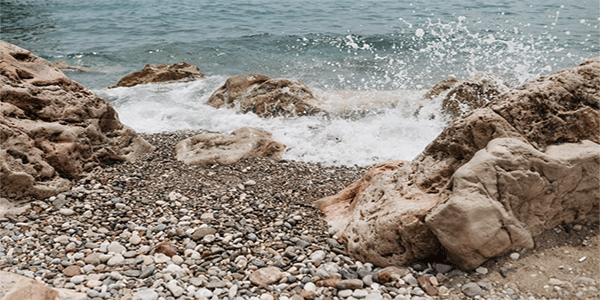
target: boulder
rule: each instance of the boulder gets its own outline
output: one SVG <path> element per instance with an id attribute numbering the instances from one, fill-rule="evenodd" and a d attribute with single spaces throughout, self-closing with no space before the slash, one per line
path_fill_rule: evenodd
<path id="1" fill-rule="evenodd" d="M 405 265 L 414 260 L 445 254 L 463 269 L 474 269 L 486 259 L 525 247 L 532 247 L 531 237 L 559 223 L 596 221 L 599 212 L 597 187 L 599 183 L 598 160 L 600 132 L 600 57 L 570 69 L 563 70 L 530 82 L 521 87 L 498 95 L 487 105 L 456 119 L 412 161 L 396 168 L 382 169 L 353 195 L 346 190 L 335 196 L 316 202 L 331 224 L 339 229 L 337 235 L 346 243 L 349 254 L 356 258 L 382 266 Z M 557 179 L 551 172 L 584 180 L 577 184 Z M 569 187 L 578 191 L 574 196 L 564 194 Z M 542 209 L 538 206 L 547 204 L 559 206 L 552 209 Z M 443 227 L 449 224 L 456 234 L 452 235 Z M 518 160 L 514 165 L 502 159 Z M 595 183 L 596 190 L 588 189 Z M 517 184 L 517 180 L 527 184 Z"/>
<path id="2" fill-rule="evenodd" d="M 325 112 L 317 107 L 318 101 L 305 83 L 295 79 L 290 80 L 286 79 L 272 79 L 267 76 L 258 74 L 245 74 L 232 76 L 218 89 L 208 99 L 207 104 L 216 108 L 235 108 L 241 113 L 246 113 L 251 112 L 263 118 L 282 116 L 295 116 L 312 115 Z"/>
<path id="3" fill-rule="evenodd" d="M 4 300 L 19 300 L 23 299 L 34 300 L 45 300 L 88 299 L 86 293 L 79 293 L 72 290 L 51 288 L 40 282 L 23 276 L 8 272 L 0 271 L 0 298 Z"/>
<path id="4" fill-rule="evenodd" d="M 177 159 L 187 164 L 198 165 L 203 165 L 216 164 L 227 165 L 232 164 L 244 158 L 255 157 L 268 157 L 280 159 L 285 150 L 285 146 L 279 142 L 273 141 L 271 133 L 258 129 L 248 127 L 244 127 L 234 131 L 230 134 L 211 133 L 197 135 L 184 140 L 178 143 L 175 150 Z"/>
<path id="5" fill-rule="evenodd" d="M 543 153 L 522 140 L 511 138 L 493 139 L 485 148 L 477 152 L 473 158 L 454 173 L 453 177 L 450 197 L 432 210 L 425 218 L 425 223 L 443 245 L 451 259 L 464 269 L 474 269 L 490 258 L 511 251 L 524 248 L 530 249 L 534 246 L 533 237 L 545 230 L 564 223 L 583 223 L 598 220 L 600 192 L 600 149 L 599 145 L 588 140 L 578 143 L 567 143 L 548 147 Z"/>
<path id="6" fill-rule="evenodd" d="M 184 62 L 180 62 L 172 65 L 162 64 L 157 65 L 151 64 L 147 64 L 141 71 L 136 71 L 121 78 L 117 84 L 109 87 L 109 89 L 119 87 L 130 87 L 142 84 L 171 82 L 178 81 L 191 81 L 200 78 L 205 78 L 205 76 L 197 66 L 190 65 Z"/>
<path id="7" fill-rule="evenodd" d="M 70 180 L 80 178 L 83 172 L 103 163 L 111 163 L 119 161 L 131 161 L 152 150 L 152 146 L 119 121 L 117 113 L 108 101 L 92 93 L 78 83 L 71 80 L 49 62 L 32 54 L 28 51 L 0 40 L 0 143 L 0 196 L 12 199 L 20 199 L 27 196 L 38 198 L 46 198 L 57 194 L 70 188 Z"/>
<path id="8" fill-rule="evenodd" d="M 488 73 L 480 73 L 463 80 L 452 78 L 445 79 L 439 82 L 430 89 L 423 97 L 423 99 L 430 99 L 442 97 L 442 112 L 454 118 L 461 116 L 473 110 L 484 106 L 503 92 L 508 91 L 510 86 L 500 78 Z"/>

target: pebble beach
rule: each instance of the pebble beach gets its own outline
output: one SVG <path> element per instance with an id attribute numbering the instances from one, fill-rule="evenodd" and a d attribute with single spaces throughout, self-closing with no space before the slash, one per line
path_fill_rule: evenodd
<path id="1" fill-rule="evenodd" d="M 96 169 L 78 182 L 72 190 L 43 201 L 33 201 L 29 212 L 22 215 L 8 215 L 0 220 L 0 269 L 40 280 L 53 287 L 75 290 L 90 299 L 224 299 L 231 300 L 254 299 L 368 299 L 574 299 L 597 299 L 597 274 L 575 271 L 571 266 L 561 268 L 572 273 L 571 282 L 553 278 L 546 284 L 554 297 L 539 296 L 534 290 L 520 289 L 503 281 L 517 271 L 513 265 L 525 256 L 539 255 L 545 248 L 514 254 L 487 263 L 473 272 L 463 272 L 440 259 L 415 263 L 411 266 L 382 268 L 355 260 L 347 255 L 344 246 L 328 228 L 317 209 L 311 206 L 312 201 L 335 193 L 361 177 L 368 169 L 360 167 L 334 167 L 317 164 L 260 158 L 246 159 L 229 166 L 214 165 L 205 167 L 189 166 L 175 160 L 172 150 L 178 141 L 201 132 L 182 131 L 178 132 L 141 135 L 158 149 L 135 163 L 117 164 Z M 598 224 L 575 225 L 570 231 L 580 233 L 581 239 L 564 237 L 563 244 L 573 243 L 592 249 L 598 245 Z M 539 238 L 556 242 L 561 229 L 557 228 Z"/>

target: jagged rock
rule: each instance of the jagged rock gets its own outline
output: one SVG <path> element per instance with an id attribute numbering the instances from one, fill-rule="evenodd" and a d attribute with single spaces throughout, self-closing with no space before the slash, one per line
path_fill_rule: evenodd
<path id="1" fill-rule="evenodd" d="M 503 92 L 509 91 L 509 85 L 501 79 L 491 74 L 485 73 L 480 73 L 463 80 L 452 78 L 445 79 L 439 82 L 430 89 L 423 97 L 423 99 L 430 99 L 438 97 L 442 97 L 442 111 L 454 118 L 458 117 L 478 108 L 482 107 L 491 101 Z"/>
<path id="2" fill-rule="evenodd" d="M 46 198 L 66 190 L 70 187 L 70 180 L 79 178 L 84 170 L 88 170 L 102 163 L 111 163 L 117 161 L 131 161 L 152 150 L 152 146 L 141 138 L 130 128 L 120 123 L 116 112 L 108 101 L 92 93 L 76 82 L 69 79 L 49 62 L 34 55 L 28 51 L 0 40 L 0 116 L 0 196 L 13 199 L 19 199 L 29 195 L 38 198 Z"/>
<path id="3" fill-rule="evenodd" d="M 396 169 L 384 169 L 355 195 L 345 190 L 336 196 L 319 202 L 321 209 L 333 226 L 343 224 L 337 235 L 346 242 L 349 255 L 382 266 L 409 264 L 413 260 L 446 253 L 461 267 L 467 269 L 475 268 L 488 258 L 525 247 L 531 247 L 531 237 L 559 223 L 597 221 L 599 191 L 586 189 L 591 185 L 599 183 L 598 160 L 600 132 L 600 57 L 570 69 L 566 69 L 530 82 L 521 87 L 499 95 L 487 105 L 455 120 L 411 162 Z M 476 153 L 487 147 L 492 154 L 477 154 L 478 158 L 468 165 L 474 174 L 486 173 L 502 175 L 503 170 L 519 167 L 493 159 L 483 162 L 480 157 L 502 157 L 505 152 L 513 153 L 523 167 L 531 166 L 528 172 L 505 175 L 502 180 L 487 184 L 487 198 L 482 196 L 483 188 L 468 171 L 455 172 L 472 160 Z M 578 188 L 577 199 L 561 194 L 570 182 L 558 180 L 552 175 L 535 176 L 542 170 L 546 174 L 555 171 L 573 178 L 585 178 L 585 183 L 573 184 L 571 188 Z M 578 167 L 569 154 L 557 155 L 556 145 L 567 143 L 578 143 L 573 153 L 586 153 L 586 168 Z M 530 201 L 529 195 L 541 198 L 537 201 L 547 201 L 546 192 L 558 210 L 568 210 L 559 214 L 554 210 L 535 210 L 543 202 Z M 452 228 L 461 234 L 458 245 L 448 240 L 450 236 L 443 227 L 450 223 L 454 224 Z M 489 214 L 473 213 L 471 209 L 477 208 L 481 201 L 487 202 Z M 516 177 L 530 184 L 529 191 L 519 191 L 525 187 L 518 184 L 509 185 Z M 472 231 L 483 224 L 490 227 L 479 230 L 498 235 L 484 237 Z M 495 145 L 507 139 L 490 142 L 500 138 L 510 138 L 503 151 Z M 453 200 L 461 197 L 474 200 L 459 205 Z M 494 198 L 493 188 L 499 193 L 508 198 Z M 523 152 L 525 145 L 538 152 Z M 506 239 L 507 229 L 514 240 Z M 328 210 L 343 217 L 331 216 Z M 336 206 L 347 209 L 329 209 Z"/>
<path id="4" fill-rule="evenodd" d="M 26 277 L 8 272 L 0 271 L 0 298 L 4 300 L 20 300 L 24 299 L 33 300 L 61 300 L 66 299 L 87 299 L 87 295 L 84 293 L 79 293 L 72 290 L 51 288 L 42 283 Z"/>
<path id="5" fill-rule="evenodd" d="M 426 216 L 425 222 L 444 247 L 452 260 L 465 269 L 474 269 L 490 258 L 514 250 L 524 248 L 530 249 L 534 246 L 533 237 L 545 230 L 563 223 L 583 223 L 598 220 L 600 192 L 600 148 L 598 144 L 587 140 L 580 143 L 568 143 L 555 146 L 549 146 L 545 153 L 537 150 L 529 144 L 514 138 L 493 139 L 485 149 L 478 151 L 473 158 L 454 173 L 453 177 L 450 197 Z"/>
<path id="6" fill-rule="evenodd" d="M 268 157 L 280 159 L 286 147 L 282 144 L 272 140 L 271 133 L 258 129 L 248 127 L 244 127 L 234 131 L 230 134 L 224 134 L 214 133 L 197 135 L 182 141 L 178 143 L 175 150 L 177 159 L 187 164 L 200 165 L 217 164 L 228 165 L 236 162 L 244 158 L 255 157 Z"/>
<path id="7" fill-rule="evenodd" d="M 295 116 L 312 115 L 325 112 L 316 106 L 318 102 L 314 95 L 304 83 L 295 79 L 291 80 L 278 78 L 279 79 L 272 79 L 267 76 L 258 74 L 245 74 L 232 76 L 218 89 L 208 99 L 207 104 L 216 108 L 226 107 L 231 109 L 236 108 L 239 112 L 244 113 L 252 112 L 261 117 L 290 116 Z"/>
<path id="8" fill-rule="evenodd" d="M 162 64 L 158 65 L 148 64 L 140 71 L 136 71 L 121 78 L 117 84 L 109 87 L 109 89 L 119 87 L 131 87 L 136 85 L 152 83 L 160 83 L 178 81 L 189 81 L 201 78 L 205 78 L 205 76 L 197 66 L 191 65 L 184 62 L 180 62 L 172 65 Z"/>

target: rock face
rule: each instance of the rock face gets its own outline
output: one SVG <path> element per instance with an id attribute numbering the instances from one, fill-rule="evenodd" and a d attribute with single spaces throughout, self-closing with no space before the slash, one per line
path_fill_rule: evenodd
<path id="1" fill-rule="evenodd" d="M 205 76 L 197 66 L 190 65 L 184 62 L 180 62 L 172 65 L 162 64 L 159 65 L 147 64 L 142 70 L 131 73 L 121 78 L 117 84 L 107 88 L 126 87 L 131 87 L 136 85 L 152 83 L 160 83 L 176 81 L 188 81 L 200 78 L 204 78 Z"/>
<path id="2" fill-rule="evenodd" d="M 208 100 L 207 104 L 216 108 L 226 107 L 227 108 L 236 108 L 239 112 L 244 113 L 252 112 L 261 117 L 292 116 L 315 115 L 324 111 L 316 106 L 318 101 L 313 94 L 304 83 L 298 80 L 278 79 L 273 79 L 264 75 L 256 74 L 245 74 L 230 77 L 225 84 L 212 94 Z"/>
<path id="3" fill-rule="evenodd" d="M 34 55 L 28 51 L 0 40 L 0 100 L 0 109 L 2 116 L 0 120 L 0 139 L 1 143 L 0 158 L 0 196 L 10 198 L 21 198 L 25 196 L 44 198 L 54 195 L 69 188 L 71 179 L 78 179 L 82 172 L 103 163 L 111 163 L 117 161 L 131 161 L 152 150 L 152 146 L 141 138 L 130 128 L 120 123 L 116 112 L 106 100 L 92 93 L 79 84 L 69 79 L 49 62 Z"/>
<path id="4" fill-rule="evenodd" d="M 533 247 L 532 237 L 544 230 L 561 223 L 596 221 L 600 210 L 598 202 L 600 140 L 600 57 L 571 69 L 563 70 L 530 82 L 521 87 L 499 95 L 487 105 L 455 120 L 413 161 L 398 168 L 383 170 L 356 194 L 350 197 L 344 191 L 332 198 L 319 202 L 328 219 L 334 219 L 327 212 L 332 202 L 339 207 L 348 207 L 341 214 L 348 217 L 335 219 L 335 226 L 343 223 L 338 234 L 347 244 L 349 253 L 355 257 L 382 266 L 404 264 L 433 255 L 447 254 L 455 263 L 466 269 L 473 269 L 489 258 L 522 248 Z"/>
<path id="5" fill-rule="evenodd" d="M 175 151 L 177 159 L 187 164 L 200 165 L 217 164 L 228 165 L 236 162 L 243 158 L 256 157 L 268 157 L 280 159 L 285 150 L 285 145 L 272 140 L 272 136 L 269 132 L 249 127 L 244 127 L 234 131 L 230 134 L 221 134 L 217 133 L 207 134 L 200 134 L 184 140 L 177 144 Z"/>
<path id="6" fill-rule="evenodd" d="M 514 138 L 493 139 L 485 149 L 478 151 L 473 158 L 454 173 L 452 183 L 452 193 L 446 201 L 439 205 L 426 217 L 425 222 L 447 251 L 451 259 L 466 269 L 474 269 L 491 257 L 513 250 L 533 247 L 533 236 L 540 234 L 545 229 L 553 228 L 562 223 L 578 223 L 598 220 L 600 192 L 599 188 L 600 160 L 600 148 L 598 144 L 586 140 L 581 143 L 569 143 L 548 147 L 545 153 L 537 150 L 529 144 Z"/>
<path id="7" fill-rule="evenodd" d="M 479 73 L 474 76 L 463 80 L 451 78 L 440 81 L 423 96 L 424 99 L 431 99 L 439 96 L 443 97 L 442 104 L 442 111 L 454 118 L 458 117 L 473 110 L 484 106 L 500 94 L 509 90 L 509 85 L 496 76 L 486 73 Z"/>

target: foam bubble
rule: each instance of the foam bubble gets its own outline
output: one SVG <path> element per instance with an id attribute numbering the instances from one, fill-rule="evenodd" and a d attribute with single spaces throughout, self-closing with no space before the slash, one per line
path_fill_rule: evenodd
<path id="1" fill-rule="evenodd" d="M 417 30 L 416 28 L 415 35 L 420 38 L 424 36 L 425 33 L 423 29 L 419 28 Z"/>

